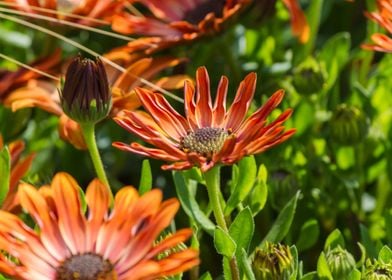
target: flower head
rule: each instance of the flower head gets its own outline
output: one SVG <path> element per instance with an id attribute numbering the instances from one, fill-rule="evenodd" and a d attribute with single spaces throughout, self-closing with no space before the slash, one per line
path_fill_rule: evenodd
<path id="1" fill-rule="evenodd" d="M 378 10 L 373 12 L 369 12 L 365 13 L 367 17 L 376 22 L 387 30 L 389 34 L 392 34 L 392 5 L 391 1 L 387 0 L 377 0 L 377 4 Z M 362 47 L 367 49 L 384 52 L 392 52 L 392 38 L 387 35 L 379 33 L 374 33 L 371 37 L 373 44 L 363 44 Z"/>
<path id="2" fill-rule="evenodd" d="M 137 89 L 138 96 L 146 110 L 150 113 L 126 111 L 114 118 L 117 123 L 129 131 L 137 135 L 145 141 L 157 147 L 149 148 L 134 142 L 129 145 L 119 142 L 113 144 L 116 148 L 175 163 L 162 166 L 163 169 L 173 169 L 177 170 L 188 169 L 195 165 L 200 167 L 202 171 L 207 171 L 217 163 L 232 164 L 247 155 L 260 153 L 284 141 L 294 133 L 293 129 L 284 131 L 283 123 L 291 116 L 291 109 L 287 110 L 271 123 L 267 123 L 267 117 L 279 104 L 285 95 L 281 89 L 273 94 L 263 106 L 246 119 L 245 116 L 251 103 L 255 91 L 256 81 L 256 73 L 251 73 L 241 82 L 231 108 L 226 111 L 226 98 L 228 87 L 228 79 L 223 76 L 220 81 L 214 105 L 212 103 L 210 90 L 209 77 L 206 69 L 202 67 L 197 70 L 197 91 L 190 81 L 186 81 L 184 90 L 186 118 L 175 111 L 162 95 L 141 88 Z"/>
<path id="3" fill-rule="evenodd" d="M 334 279 L 346 279 L 349 275 L 355 268 L 355 260 L 353 256 L 345 249 L 344 249 L 339 245 L 332 249 L 328 248 L 326 255 L 328 266 Z"/>
<path id="4" fill-rule="evenodd" d="M 293 264 L 294 260 L 290 250 L 290 246 L 279 244 L 267 243 L 263 249 L 257 248 L 252 262 L 252 268 L 254 272 L 255 276 L 257 280 L 289 279 L 291 274 L 293 270 Z"/>
<path id="5" fill-rule="evenodd" d="M 139 2 L 150 10 L 153 16 L 149 16 L 126 13 L 118 14 L 113 17 L 112 28 L 118 32 L 128 34 L 135 34 L 144 35 L 144 37 L 128 44 L 136 49 L 146 49 L 147 54 L 148 53 L 177 44 L 186 43 L 205 36 L 215 34 L 223 30 L 228 20 L 232 18 L 245 8 L 251 1 L 249 0 L 232 0 L 228 1 L 216 0 L 191 0 L 187 1 L 179 0 L 162 1 L 156 0 L 137 0 L 133 2 Z"/>
<path id="6" fill-rule="evenodd" d="M 78 184 L 71 176 L 65 173 L 59 173 L 54 178 L 50 186 L 42 187 L 39 191 L 31 185 L 23 184 L 19 187 L 18 195 L 21 205 L 35 221 L 40 230 L 37 232 L 25 224 L 17 216 L 0 210 L 0 249 L 12 258 L 2 256 L 0 260 L 0 271 L 18 279 L 60 280 L 65 279 L 104 279 L 109 280 L 136 279 L 152 279 L 177 274 L 199 263 L 198 252 L 191 249 L 180 250 L 169 254 L 164 258 L 157 257 L 188 239 L 192 233 L 190 229 L 183 229 L 156 243 L 161 231 L 169 225 L 178 209 L 179 203 L 175 198 L 162 202 L 162 193 L 158 190 L 153 190 L 140 197 L 133 187 L 124 187 L 116 194 L 113 209 L 109 210 L 109 195 L 104 185 L 97 179 L 91 182 L 86 191 L 87 210 L 83 207 Z"/>
<path id="7" fill-rule="evenodd" d="M 63 89 L 60 93 L 62 108 L 67 115 L 74 120 L 81 123 L 90 122 L 96 123 L 107 116 L 111 107 L 111 93 L 109 87 L 108 80 L 103 63 L 99 58 L 95 62 L 89 59 L 83 59 L 79 56 L 71 62 L 67 70 L 65 83 Z"/>

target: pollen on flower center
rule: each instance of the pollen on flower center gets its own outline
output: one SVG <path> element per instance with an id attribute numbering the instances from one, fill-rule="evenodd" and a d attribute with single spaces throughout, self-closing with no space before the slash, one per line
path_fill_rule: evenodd
<path id="1" fill-rule="evenodd" d="M 222 128 L 214 128 L 206 127 L 204 128 L 200 128 L 192 132 L 190 132 L 182 138 L 181 145 L 182 150 L 191 152 L 195 152 L 204 156 L 209 157 L 214 153 L 218 152 L 222 148 L 225 141 L 229 135 L 229 132 Z"/>
<path id="2" fill-rule="evenodd" d="M 112 264 L 108 260 L 104 260 L 101 256 L 91 253 L 87 253 L 83 254 L 77 255 L 72 256 L 64 261 L 61 266 L 57 269 L 56 280 L 117 280 L 117 274 Z"/>

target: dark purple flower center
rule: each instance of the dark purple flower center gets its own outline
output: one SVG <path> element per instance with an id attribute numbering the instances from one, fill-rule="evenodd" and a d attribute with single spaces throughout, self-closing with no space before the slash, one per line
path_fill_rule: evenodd
<path id="1" fill-rule="evenodd" d="M 117 274 L 112 264 L 108 260 L 104 260 L 101 256 L 91 253 L 81 254 L 72 256 L 65 260 L 57 270 L 56 279 L 57 280 L 118 280 Z"/>

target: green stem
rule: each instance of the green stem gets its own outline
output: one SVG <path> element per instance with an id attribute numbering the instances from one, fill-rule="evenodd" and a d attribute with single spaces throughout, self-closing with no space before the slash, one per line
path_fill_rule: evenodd
<path id="1" fill-rule="evenodd" d="M 112 203 L 113 199 L 113 194 L 108 181 L 98 149 L 95 137 L 95 124 L 80 124 L 85 141 L 91 157 L 96 173 L 101 182 L 105 184 L 108 190 L 110 196 L 110 200 Z"/>
<path id="2" fill-rule="evenodd" d="M 215 166 L 210 170 L 204 173 L 204 178 L 206 182 L 207 189 L 210 202 L 216 221 L 219 227 L 221 227 L 224 231 L 228 233 L 228 229 L 225 218 L 220 199 L 221 195 L 220 190 L 220 166 Z M 239 280 L 240 278 L 238 265 L 235 255 L 229 260 L 232 277 L 233 280 Z"/>

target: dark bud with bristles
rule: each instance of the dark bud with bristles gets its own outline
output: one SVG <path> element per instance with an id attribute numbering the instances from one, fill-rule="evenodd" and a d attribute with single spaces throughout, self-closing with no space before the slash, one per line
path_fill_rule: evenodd
<path id="1" fill-rule="evenodd" d="M 60 93 L 61 104 L 64 111 L 70 118 L 80 123 L 96 123 L 107 116 L 111 108 L 111 95 L 107 75 L 103 63 L 98 57 L 95 62 L 89 59 L 84 59 L 79 56 L 70 63 L 70 64 L 67 70 L 63 89 Z"/>

